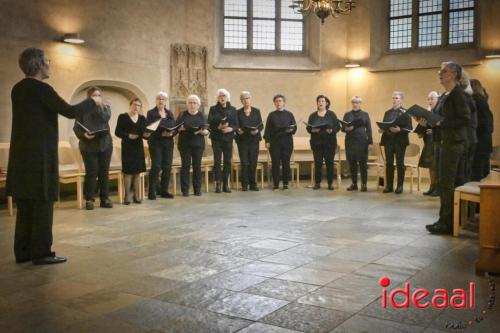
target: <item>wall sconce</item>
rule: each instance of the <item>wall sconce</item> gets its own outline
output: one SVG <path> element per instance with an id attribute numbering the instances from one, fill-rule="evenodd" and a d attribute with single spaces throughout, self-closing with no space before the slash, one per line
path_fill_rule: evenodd
<path id="1" fill-rule="evenodd" d="M 359 63 L 350 61 L 347 61 L 345 65 L 343 66 L 346 68 L 357 68 L 361 66 Z"/>
<path id="2" fill-rule="evenodd" d="M 500 52 L 498 51 L 493 51 L 489 53 L 485 56 L 485 58 L 490 59 L 500 58 Z"/>
<path id="3" fill-rule="evenodd" d="M 66 43 L 75 44 L 81 44 L 85 43 L 85 40 L 82 39 L 78 33 L 67 33 L 62 37 L 62 41 Z"/>

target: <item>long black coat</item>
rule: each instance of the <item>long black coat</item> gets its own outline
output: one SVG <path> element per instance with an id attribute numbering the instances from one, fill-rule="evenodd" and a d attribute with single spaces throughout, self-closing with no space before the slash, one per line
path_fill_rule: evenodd
<path id="1" fill-rule="evenodd" d="M 12 105 L 12 128 L 10 146 L 7 182 L 7 194 L 12 196 L 16 199 L 30 199 L 56 201 L 58 193 L 58 113 L 68 118 L 74 118 L 82 110 L 90 109 L 96 106 L 92 99 L 88 99 L 75 106 L 68 105 L 55 91 L 51 86 L 37 79 L 25 78 L 14 86 L 11 93 Z"/>
<path id="2" fill-rule="evenodd" d="M 368 145 L 373 144 L 371 123 L 370 118 L 368 113 L 362 110 L 356 111 L 352 110 L 344 114 L 343 120 L 347 122 L 351 122 L 360 118 L 363 120 L 363 125 L 353 129 L 352 131 L 346 133 L 345 142 L 346 154 L 347 160 L 362 161 L 366 161 L 368 157 Z"/>

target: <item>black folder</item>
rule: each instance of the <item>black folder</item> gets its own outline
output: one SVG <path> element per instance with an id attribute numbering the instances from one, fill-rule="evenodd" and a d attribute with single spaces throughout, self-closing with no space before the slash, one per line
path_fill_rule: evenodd
<path id="1" fill-rule="evenodd" d="M 262 122 L 256 126 L 243 126 L 242 129 L 244 132 L 248 132 L 248 133 L 252 131 L 259 130 L 259 128 L 262 124 Z"/>
<path id="2" fill-rule="evenodd" d="M 90 135 L 98 135 L 103 134 L 109 132 L 109 130 L 106 125 L 106 127 L 97 128 L 96 126 L 93 126 L 89 124 L 86 126 L 78 121 L 76 121 L 76 124 L 84 130 L 84 131 Z"/>
<path id="3" fill-rule="evenodd" d="M 159 126 L 160 127 L 165 130 L 169 132 L 171 132 L 175 131 L 185 123 L 183 122 L 182 122 L 177 125 L 173 127 L 170 127 L 162 126 L 161 122 Z"/>
<path id="4" fill-rule="evenodd" d="M 186 126 L 185 125 L 186 130 L 194 133 L 195 132 L 201 129 L 209 129 L 209 124 L 201 124 L 203 125 L 192 126 L 194 127 Z"/>
<path id="5" fill-rule="evenodd" d="M 421 135 L 425 135 L 428 128 L 424 127 L 419 124 L 420 125 L 417 125 L 413 131 L 413 133 L 415 133 Z"/>
<path id="6" fill-rule="evenodd" d="M 363 127 L 364 125 L 364 121 L 362 118 L 358 118 L 352 121 L 348 122 L 339 119 L 338 120 L 344 130 L 347 127 L 351 127 L 351 125 L 354 129 L 359 127 Z"/>
<path id="7" fill-rule="evenodd" d="M 306 126 L 311 128 L 314 129 L 314 128 L 325 129 L 329 126 L 327 123 L 310 124 L 309 123 L 303 122 Z"/>
<path id="8" fill-rule="evenodd" d="M 408 109 L 407 112 L 410 116 L 417 118 L 425 118 L 432 127 L 436 126 L 436 124 L 444 119 L 445 118 L 435 113 L 431 112 L 424 108 L 420 106 L 415 104 Z"/>

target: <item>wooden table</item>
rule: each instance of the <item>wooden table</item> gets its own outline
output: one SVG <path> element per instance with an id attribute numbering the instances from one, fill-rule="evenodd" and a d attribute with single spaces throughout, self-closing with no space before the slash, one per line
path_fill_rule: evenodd
<path id="1" fill-rule="evenodd" d="M 476 274 L 484 274 L 484 272 L 496 273 L 500 273 L 500 172 L 496 172 L 492 171 L 486 178 L 481 181 L 480 186 L 480 227 L 479 238 L 480 248 L 479 259 L 476 264 Z"/>

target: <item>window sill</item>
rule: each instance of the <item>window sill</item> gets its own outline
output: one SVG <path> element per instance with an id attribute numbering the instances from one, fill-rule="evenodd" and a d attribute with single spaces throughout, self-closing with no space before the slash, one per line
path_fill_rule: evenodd
<path id="1" fill-rule="evenodd" d="M 267 70 L 282 70 L 305 71 L 319 71 L 321 68 L 319 64 L 314 61 L 308 55 L 265 55 L 252 53 L 250 54 L 239 54 L 218 53 L 215 58 L 214 67 L 220 69 L 244 69 Z"/>

